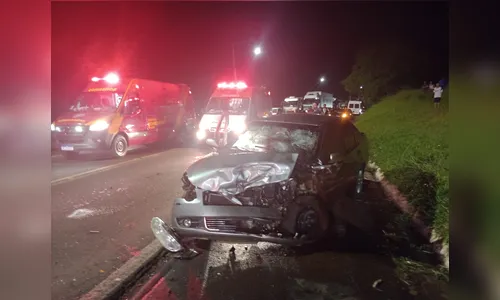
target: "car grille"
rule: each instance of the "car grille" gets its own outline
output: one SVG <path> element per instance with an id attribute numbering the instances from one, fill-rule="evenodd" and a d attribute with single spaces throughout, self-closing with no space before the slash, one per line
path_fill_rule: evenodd
<path id="1" fill-rule="evenodd" d="M 238 221 L 232 219 L 224 218 L 209 217 L 205 217 L 205 225 L 208 230 L 212 230 L 228 232 L 232 232 L 236 231 Z"/>
<path id="2" fill-rule="evenodd" d="M 86 126 L 82 126 L 83 128 L 83 132 L 77 132 L 75 131 L 75 127 L 79 125 L 67 125 L 65 126 L 56 126 L 61 129 L 58 133 L 57 131 L 55 136 L 57 140 L 61 143 L 83 143 L 85 134 L 86 133 L 88 129 Z"/>

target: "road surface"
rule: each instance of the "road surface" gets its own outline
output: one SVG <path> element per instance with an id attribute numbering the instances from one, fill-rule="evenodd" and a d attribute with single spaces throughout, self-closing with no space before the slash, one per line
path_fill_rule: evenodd
<path id="1" fill-rule="evenodd" d="M 52 158 L 52 265 L 52 299 L 76 299 L 91 289 L 154 239 L 150 229 L 150 221 L 153 216 L 165 217 L 170 207 L 171 202 L 181 191 L 180 179 L 183 172 L 198 156 L 203 154 L 202 150 L 191 148 L 177 148 L 164 151 L 147 149 L 137 151 L 122 159 L 110 159 L 103 158 L 91 160 L 66 161 L 56 154 Z"/>
<path id="2" fill-rule="evenodd" d="M 152 300 L 156 299 L 169 300 L 221 300 L 286 299 L 293 300 L 312 299 L 331 300 L 392 299 L 426 299 L 433 300 L 446 299 L 446 281 L 439 277 L 433 267 L 422 265 L 421 261 L 432 262 L 435 258 L 421 245 L 420 249 L 413 247 L 403 239 L 398 241 L 397 237 L 403 233 L 391 226 L 392 222 L 388 217 L 397 213 L 382 197 L 380 189 L 376 183 L 367 181 L 365 185 L 368 191 L 364 201 L 356 210 L 361 213 L 348 213 L 351 220 L 361 226 L 368 220 L 373 231 L 377 231 L 384 227 L 384 232 L 388 235 L 373 236 L 364 231 L 354 231 L 344 240 L 334 239 L 313 247 L 292 249 L 267 243 L 249 244 L 234 244 L 215 242 L 207 242 L 199 243 L 199 247 L 205 250 L 201 255 L 191 260 L 178 260 L 171 254 L 166 254 L 157 265 L 120 299 L 124 300 Z"/>

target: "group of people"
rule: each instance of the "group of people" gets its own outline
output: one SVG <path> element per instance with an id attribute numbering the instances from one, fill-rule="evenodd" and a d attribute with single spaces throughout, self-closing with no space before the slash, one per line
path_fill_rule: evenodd
<path id="1" fill-rule="evenodd" d="M 304 109 L 301 105 L 298 109 L 297 112 L 304 113 L 316 114 L 321 115 L 326 115 L 330 114 L 330 109 L 325 105 L 327 104 L 323 104 L 323 107 L 322 107 L 316 103 L 313 103 L 311 108 L 309 109 Z"/>
<path id="2" fill-rule="evenodd" d="M 435 84 L 431 81 L 428 85 L 427 82 L 424 82 L 423 87 L 424 90 L 432 90 L 433 94 L 433 98 L 434 106 L 435 108 L 439 108 L 443 91 L 443 86 L 444 88 L 445 83 L 444 79 Z"/>

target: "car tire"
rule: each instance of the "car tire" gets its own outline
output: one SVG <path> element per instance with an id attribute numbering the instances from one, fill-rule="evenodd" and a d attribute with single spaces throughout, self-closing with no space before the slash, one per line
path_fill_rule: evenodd
<path id="1" fill-rule="evenodd" d="M 73 151 L 69 152 L 69 151 L 67 152 L 62 152 L 63 157 L 67 160 L 75 160 L 79 158 L 79 153 L 77 152 L 71 152 Z"/>
<path id="2" fill-rule="evenodd" d="M 354 194 L 354 198 L 357 200 L 359 200 L 362 198 L 363 192 L 364 178 L 365 166 L 363 163 L 363 165 L 358 171 L 356 177 Z"/>
<path id="3" fill-rule="evenodd" d="M 111 152 L 113 156 L 118 158 L 123 157 L 127 154 L 128 148 L 128 143 L 126 137 L 121 134 L 117 134 L 113 140 L 111 147 Z"/>

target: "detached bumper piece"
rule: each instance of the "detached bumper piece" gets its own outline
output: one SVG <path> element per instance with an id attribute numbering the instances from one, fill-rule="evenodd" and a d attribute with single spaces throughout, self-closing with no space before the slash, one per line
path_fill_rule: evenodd
<path id="1" fill-rule="evenodd" d="M 180 253 L 175 258 L 182 259 L 191 259 L 199 255 L 200 253 L 194 246 L 190 247 L 182 243 L 180 239 L 172 228 L 166 224 L 163 220 L 157 217 L 154 217 L 151 222 L 151 228 L 156 238 L 162 245 L 166 249 L 170 252 L 175 253 Z"/>

